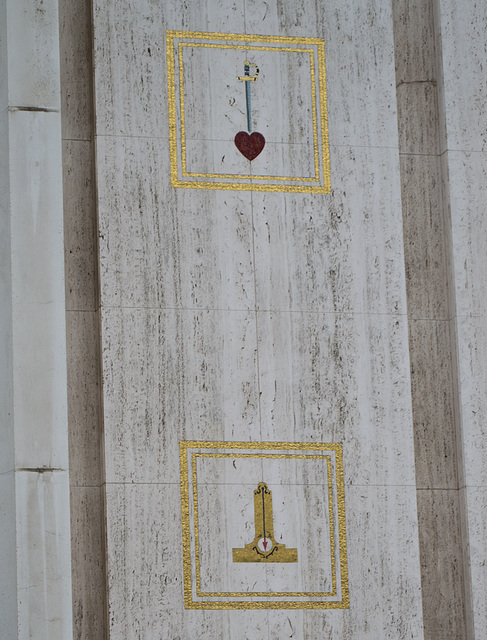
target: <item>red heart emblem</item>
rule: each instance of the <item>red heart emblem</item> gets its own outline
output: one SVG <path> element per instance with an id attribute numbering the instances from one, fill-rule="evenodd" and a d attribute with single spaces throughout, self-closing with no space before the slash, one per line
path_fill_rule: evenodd
<path id="1" fill-rule="evenodd" d="M 236 134 L 234 141 L 237 148 L 242 154 L 245 157 L 250 161 L 256 158 L 262 151 L 265 145 L 265 139 L 263 135 L 257 132 L 254 132 L 249 135 L 246 131 L 241 131 Z"/>

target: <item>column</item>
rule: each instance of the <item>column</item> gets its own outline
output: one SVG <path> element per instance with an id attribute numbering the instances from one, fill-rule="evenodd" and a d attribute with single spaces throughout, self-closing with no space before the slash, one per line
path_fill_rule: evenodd
<path id="1" fill-rule="evenodd" d="M 0 91 L 2 148 L 0 155 L 0 256 L 1 266 L 0 295 L 1 353 L 0 404 L 2 408 L 2 441 L 0 447 L 0 577 L 0 637 L 9 639 L 66 640 L 72 636 L 68 458 L 66 391 L 66 351 L 60 106 L 58 12 L 56 0 L 40 2 L 2 0 L 0 7 L 1 86 Z"/>

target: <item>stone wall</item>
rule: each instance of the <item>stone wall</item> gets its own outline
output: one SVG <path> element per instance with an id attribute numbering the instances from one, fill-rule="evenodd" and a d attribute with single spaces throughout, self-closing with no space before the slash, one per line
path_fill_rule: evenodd
<path id="1" fill-rule="evenodd" d="M 486 237 L 482 213 L 485 178 L 485 85 L 483 69 L 486 11 L 475 2 L 382 0 L 274 2 L 162 3 L 151 0 L 78 0 L 25 5 L 0 2 L 2 128 L 6 144 L 1 153 L 3 305 L 0 310 L 5 354 L 0 388 L 7 413 L 0 457 L 1 633 L 12 638 L 78 639 L 369 639 L 481 640 L 486 634 L 485 508 L 484 260 Z M 250 163 L 233 143 L 236 132 L 262 133 L 258 155 Z"/>

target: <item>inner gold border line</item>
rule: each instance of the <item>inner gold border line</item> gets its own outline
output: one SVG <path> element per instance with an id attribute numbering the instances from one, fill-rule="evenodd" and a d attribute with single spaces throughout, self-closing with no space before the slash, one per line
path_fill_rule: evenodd
<path id="1" fill-rule="evenodd" d="M 323 460 L 329 457 L 325 455 L 317 455 L 295 454 L 256 454 L 244 453 L 240 454 L 214 453 L 203 453 L 197 452 L 193 454 L 197 457 L 204 457 L 221 458 L 225 457 L 238 458 L 245 458 L 249 457 L 254 458 L 277 458 L 281 459 L 286 458 L 298 459 L 302 459 L 306 458 Z M 219 484 L 225 484 L 224 482 Z"/>
<path id="2" fill-rule="evenodd" d="M 336 597 L 336 590 L 335 560 L 334 555 L 335 551 L 332 484 L 331 467 L 331 455 L 281 454 L 254 454 L 206 453 L 193 452 L 192 457 L 193 492 L 194 510 L 195 546 L 196 581 L 196 597 L 309 597 Z M 196 457 L 231 458 L 266 458 L 289 459 L 311 459 L 327 461 L 328 475 L 328 491 L 330 522 L 332 581 L 333 591 L 329 592 L 200 592 L 201 582 L 199 548 L 199 535 L 198 512 Z"/>
<path id="3" fill-rule="evenodd" d="M 321 132 L 322 146 L 322 163 L 324 175 L 323 176 L 323 181 L 326 192 L 329 192 L 331 188 L 330 161 L 328 130 L 327 96 L 326 91 L 325 49 L 323 41 L 318 43 L 318 63 L 319 67 L 320 99 Z"/>
<path id="4" fill-rule="evenodd" d="M 317 451 L 328 450 L 337 452 L 341 452 L 342 447 L 342 443 L 326 443 L 312 442 L 308 443 L 273 441 L 260 442 L 255 441 L 180 441 L 180 446 L 185 448 L 216 449 L 237 449 L 260 450 L 275 450 L 292 451 L 296 450 Z"/>
<path id="5" fill-rule="evenodd" d="M 189 504 L 188 479 L 187 448 L 180 443 L 180 463 L 181 485 L 182 532 L 183 536 L 183 565 L 184 587 L 184 600 L 186 608 L 191 608 L 192 603 L 191 580 L 191 562 L 190 543 Z"/>
<path id="6" fill-rule="evenodd" d="M 213 48 L 217 48 L 239 50 L 262 50 L 269 51 L 286 52 L 309 53 L 315 51 L 312 49 L 308 49 L 296 47 L 273 47 L 253 45 L 245 46 L 247 45 L 231 45 L 212 43 L 184 42 L 178 42 L 178 47 L 190 47 Z"/>
<path id="7" fill-rule="evenodd" d="M 312 100 L 312 109 L 313 131 L 314 156 L 315 160 L 315 177 L 319 182 L 319 160 L 318 137 L 317 125 L 316 102 L 316 88 L 315 69 L 314 50 L 311 50 L 310 59 L 311 88 Z"/>
<path id="8" fill-rule="evenodd" d="M 335 556 L 336 555 L 335 544 L 334 518 L 333 509 L 333 489 L 332 482 L 333 484 L 331 464 L 331 456 L 327 456 L 328 484 L 329 513 L 330 529 L 331 553 L 332 581 L 332 591 L 334 597 L 337 593 L 336 575 Z"/>
<path id="9" fill-rule="evenodd" d="M 310 49 L 283 47 L 245 46 L 202 43 L 180 42 L 178 46 L 180 99 L 181 125 L 181 151 L 182 173 L 183 178 L 194 177 L 229 179 L 262 180 L 273 181 L 319 182 L 319 158 L 316 107 L 316 98 L 314 50 Z M 312 99 L 313 145 L 315 164 L 315 177 L 264 176 L 260 175 L 232 174 L 200 173 L 187 171 L 187 150 L 185 130 L 184 91 L 183 58 L 183 47 L 193 47 L 247 50 L 259 50 L 283 52 L 291 52 L 308 53 L 310 58 L 311 91 Z"/>
<path id="10" fill-rule="evenodd" d="M 192 458 L 193 492 L 193 505 L 194 513 L 193 513 L 195 541 L 195 553 L 196 575 L 196 595 L 198 596 L 200 592 L 201 581 L 200 574 L 200 552 L 199 537 L 198 514 L 197 480 L 196 465 L 196 457 L 197 453 L 193 453 Z"/>
<path id="11" fill-rule="evenodd" d="M 345 509 L 344 481 L 343 468 L 343 461 L 342 448 L 340 447 L 335 456 L 337 490 L 337 505 L 339 528 L 340 562 L 340 576 L 342 601 L 347 609 L 349 606 L 348 564 L 347 557 L 346 530 Z"/>
<path id="12" fill-rule="evenodd" d="M 177 157 L 176 102 L 175 75 L 174 44 L 172 38 L 168 37 L 166 44 L 167 68 L 168 98 L 169 139 L 170 149 L 170 173 L 172 186 L 176 188 L 178 181 Z"/>
<path id="13" fill-rule="evenodd" d="M 222 190 L 247 191 L 264 191 L 284 193 L 329 193 L 329 189 L 324 186 L 300 185 L 289 184 L 291 185 L 255 184 L 251 182 L 245 183 L 206 182 L 188 181 L 181 181 L 177 180 L 172 186 L 180 188 L 194 188 L 199 189 Z"/>

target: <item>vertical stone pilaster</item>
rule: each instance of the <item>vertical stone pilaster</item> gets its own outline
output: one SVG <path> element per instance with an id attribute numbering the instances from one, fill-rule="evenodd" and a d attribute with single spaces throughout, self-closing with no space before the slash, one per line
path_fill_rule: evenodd
<path id="1" fill-rule="evenodd" d="M 429 1 L 400 1 L 393 2 L 399 139 L 401 164 L 401 181 L 408 308 L 408 318 L 418 515 L 425 640 L 459 640 L 466 637 L 459 486 L 458 481 L 454 385 L 455 377 L 454 345 L 450 330 L 451 298 L 449 270 L 449 232 L 442 191 L 440 144 L 441 121 L 438 86 L 438 53 L 436 48 L 433 3 Z"/>
<path id="2" fill-rule="evenodd" d="M 485 597 L 487 586 L 487 570 L 485 564 L 486 547 L 487 468 L 486 455 L 487 429 L 486 373 L 487 337 L 486 327 L 487 311 L 487 290 L 485 274 L 485 258 L 487 247 L 487 227 L 485 219 L 487 164 L 487 113 L 485 107 L 487 92 L 485 80 L 485 31 L 487 23 L 487 9 L 484 4 L 469 0 L 460 4 L 449 0 L 434 0 L 436 48 L 441 51 L 439 74 L 440 97 L 442 106 L 441 151 L 445 206 L 448 217 L 448 233 L 451 287 L 451 333 L 454 337 L 456 425 L 457 433 L 465 579 L 467 634 L 468 640 L 479 640 L 487 635 L 487 607 Z"/>
<path id="3" fill-rule="evenodd" d="M 2 341 L 1 394 L 2 415 L 0 475 L 1 489 L 1 547 L 0 636 L 11 639 L 65 640 L 71 638 L 71 578 L 66 388 L 66 347 L 63 248 L 61 133 L 60 120 L 58 14 L 57 0 L 35 2 L 2 0 L 0 7 L 1 78 L 0 97 L 2 144 L 0 155 L 1 213 L 0 246 L 2 311 L 0 317 Z"/>

